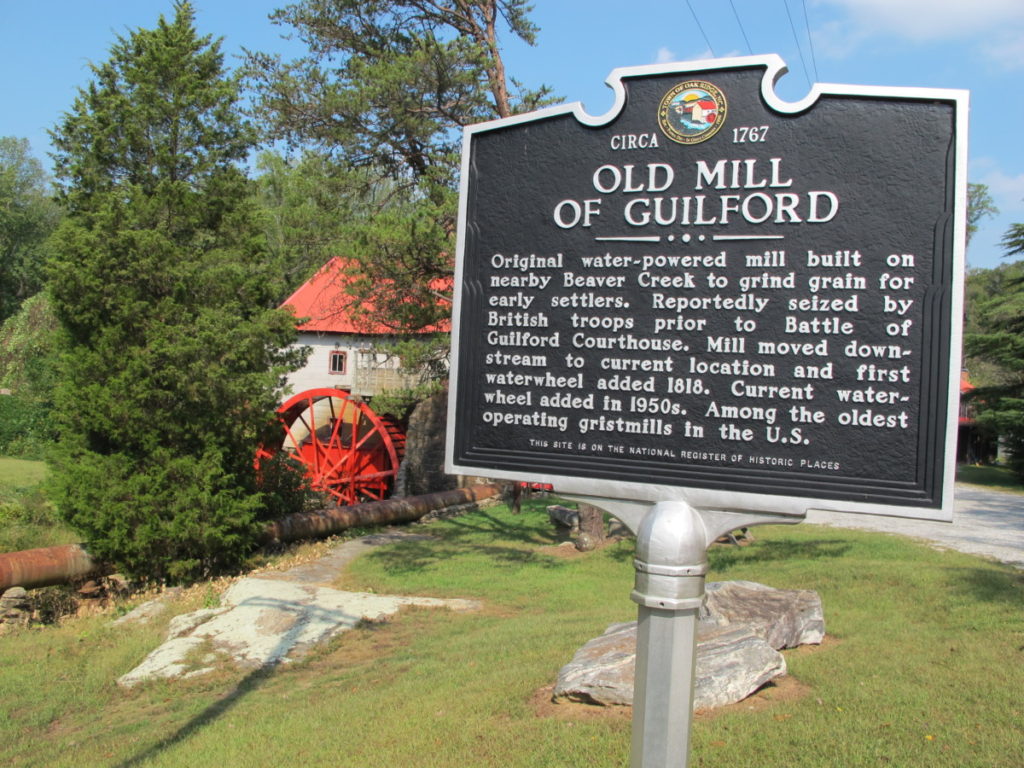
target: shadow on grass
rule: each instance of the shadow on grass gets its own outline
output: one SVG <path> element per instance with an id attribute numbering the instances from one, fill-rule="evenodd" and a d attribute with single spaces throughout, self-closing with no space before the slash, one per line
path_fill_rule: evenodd
<path id="1" fill-rule="evenodd" d="M 958 465 L 956 471 L 956 478 L 959 482 L 981 486 L 1013 491 L 1017 493 L 1024 493 L 1024 484 L 1018 476 L 1005 467 L 969 465 Z"/>
<path id="2" fill-rule="evenodd" d="M 1019 571 L 978 568 L 955 569 L 949 573 L 949 583 L 955 588 L 961 589 L 977 601 L 993 603 L 1004 603 L 1015 606 L 1024 611 L 1024 573 Z"/>
<path id="3" fill-rule="evenodd" d="M 367 559 L 380 563 L 387 572 L 396 575 L 406 575 L 425 570 L 437 563 L 445 561 L 471 550 L 487 557 L 497 565 L 534 565 L 546 568 L 559 568 L 565 566 L 565 561 L 526 549 L 493 545 L 464 545 L 446 539 L 441 541 L 425 542 L 398 542 L 393 546 L 367 554 Z"/>
<path id="4" fill-rule="evenodd" d="M 451 518 L 448 522 L 465 535 L 476 533 L 500 537 L 509 541 L 527 544 L 546 544 L 555 543 L 557 536 L 553 525 L 548 521 L 546 510 L 541 510 L 547 505 L 536 501 L 523 504 L 523 510 L 518 516 L 509 514 L 510 520 L 503 520 L 483 508 L 468 516 Z"/>
<path id="5" fill-rule="evenodd" d="M 289 628 L 281 634 L 276 647 L 266 656 L 271 659 L 285 659 L 299 641 L 303 631 L 309 624 L 340 628 L 358 626 L 364 618 L 357 613 L 348 613 L 342 606 L 325 607 L 314 604 L 305 605 L 285 598 L 267 597 L 249 597 L 233 607 L 240 608 L 244 606 L 277 610 L 279 617 L 271 616 L 270 621 L 286 620 Z M 137 754 L 115 765 L 114 768 L 131 768 L 145 764 L 152 758 L 185 742 L 202 728 L 212 724 L 227 713 L 245 697 L 257 691 L 275 672 L 279 663 L 272 661 L 250 671 L 230 690 L 193 717 L 171 734 L 157 741 Z M 265 614 L 260 614 L 257 625 L 261 623 Z M 221 648 L 232 643 L 221 641 Z"/>
<path id="6" fill-rule="evenodd" d="M 747 546 L 724 545 L 711 548 L 708 552 L 710 568 L 718 572 L 724 572 L 739 565 L 745 565 L 795 559 L 814 560 L 825 558 L 839 558 L 845 556 L 852 546 L 850 542 L 839 539 L 820 539 L 808 541 L 759 541 Z"/>
<path id="7" fill-rule="evenodd" d="M 172 734 L 162 739 L 135 755 L 113 766 L 112 768 L 133 768 L 144 764 L 161 753 L 185 741 L 204 727 L 211 724 L 228 712 L 247 695 L 259 689 L 274 671 L 274 667 L 265 667 L 254 670 L 247 675 L 228 693 L 213 703 Z"/>
<path id="8" fill-rule="evenodd" d="M 613 548 L 609 549 L 609 557 L 616 562 L 633 562 L 636 557 L 635 539 L 630 538 L 622 540 L 629 543 L 621 543 Z"/>
<path id="9" fill-rule="evenodd" d="M 528 504 L 524 503 L 522 514 L 505 519 L 486 510 L 479 510 L 467 515 L 448 519 L 440 536 L 429 541 L 413 540 L 399 542 L 394 545 L 371 552 L 366 557 L 381 564 L 387 572 L 398 575 L 415 573 L 457 555 L 472 552 L 482 555 L 499 565 L 513 566 L 529 564 L 551 569 L 564 567 L 566 563 L 563 559 L 537 552 L 535 548 L 558 543 L 559 539 L 553 525 L 548 523 L 546 514 L 539 510 L 543 502 L 535 501 Z"/>

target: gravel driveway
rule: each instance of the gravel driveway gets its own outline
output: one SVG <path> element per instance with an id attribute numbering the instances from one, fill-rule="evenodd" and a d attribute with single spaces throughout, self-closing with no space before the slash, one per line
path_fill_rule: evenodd
<path id="1" fill-rule="evenodd" d="M 993 491 L 974 486 L 956 484 L 954 519 L 952 524 L 868 515 L 813 511 L 807 514 L 806 523 L 900 534 L 924 540 L 954 550 L 993 558 L 1024 570 L 1024 495 Z"/>

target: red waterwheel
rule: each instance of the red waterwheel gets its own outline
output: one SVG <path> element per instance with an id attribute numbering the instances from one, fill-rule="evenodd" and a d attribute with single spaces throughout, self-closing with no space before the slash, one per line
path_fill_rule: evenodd
<path id="1" fill-rule="evenodd" d="M 280 449 L 305 472 L 313 489 L 330 493 L 342 506 L 386 498 L 393 484 L 405 448 L 405 435 L 396 423 L 389 418 L 377 415 L 366 403 L 344 391 L 330 388 L 306 390 L 290 398 L 277 409 L 277 416 L 285 431 Z"/>

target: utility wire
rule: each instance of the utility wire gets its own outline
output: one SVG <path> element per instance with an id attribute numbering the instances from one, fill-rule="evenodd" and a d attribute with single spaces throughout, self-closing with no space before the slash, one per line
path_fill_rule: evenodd
<path id="1" fill-rule="evenodd" d="M 795 43 L 797 48 L 805 76 L 809 89 L 812 85 L 805 58 L 797 34 L 789 6 L 788 0 L 783 0 L 793 37 Z"/>
<path id="2" fill-rule="evenodd" d="M 819 79 L 814 52 L 813 40 L 810 32 L 806 4 L 806 0 L 802 0 L 804 20 L 813 69 L 815 82 L 817 82 Z"/>
<path id="3" fill-rule="evenodd" d="M 703 38 L 712 57 L 715 58 L 715 53 L 707 35 L 704 30 L 693 8 L 690 0 L 686 0 L 686 2 L 694 19 L 695 23 Z"/>
<path id="4" fill-rule="evenodd" d="M 729 0 L 730 6 L 732 9 L 733 13 L 747 46 L 749 54 L 753 54 L 752 48 L 735 6 L 733 0 Z"/>

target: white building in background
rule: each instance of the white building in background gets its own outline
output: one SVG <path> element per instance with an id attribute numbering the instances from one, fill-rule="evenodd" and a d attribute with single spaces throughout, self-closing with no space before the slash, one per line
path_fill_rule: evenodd
<path id="1" fill-rule="evenodd" d="M 298 345 L 308 347 L 312 350 L 304 368 L 288 374 L 291 394 L 319 388 L 336 388 L 367 398 L 383 390 L 410 388 L 419 382 L 419 376 L 401 371 L 399 359 L 373 351 L 373 346 L 395 335 L 393 330 L 363 319 L 355 320 L 353 311 L 358 302 L 345 291 L 352 279 L 345 271 L 346 263 L 335 257 L 283 302 L 301 322 L 296 326 L 299 332 Z"/>

